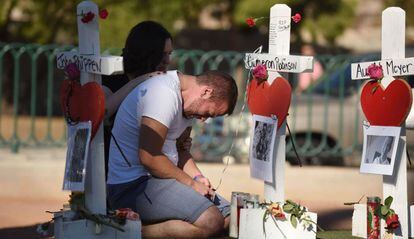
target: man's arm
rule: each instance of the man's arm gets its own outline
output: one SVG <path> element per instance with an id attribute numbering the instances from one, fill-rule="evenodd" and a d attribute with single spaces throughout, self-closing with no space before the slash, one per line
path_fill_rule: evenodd
<path id="1" fill-rule="evenodd" d="M 182 149 L 178 149 L 178 153 L 179 157 L 178 166 L 180 168 L 191 177 L 202 183 L 206 186 L 211 187 L 210 181 L 206 178 L 204 177 L 202 173 L 199 169 L 194 161 L 192 156 L 190 152 L 190 148 L 186 149 L 187 148 L 180 148 Z M 182 144 L 187 141 L 190 137 L 191 132 L 192 128 L 188 127 L 181 135 L 177 140 L 177 145 Z"/>
<path id="2" fill-rule="evenodd" d="M 151 118 L 147 117 L 143 117 L 141 123 L 140 135 L 139 156 L 142 165 L 154 176 L 160 178 L 172 178 L 182 183 L 191 187 L 199 193 L 203 195 L 211 195 L 213 192 L 207 187 L 201 183 L 194 180 L 187 174 L 177 167 L 162 153 L 162 149 L 168 130 L 166 126 Z"/>

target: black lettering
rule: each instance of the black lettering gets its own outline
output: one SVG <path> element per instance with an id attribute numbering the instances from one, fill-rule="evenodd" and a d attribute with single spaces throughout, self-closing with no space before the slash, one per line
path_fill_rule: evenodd
<path id="1" fill-rule="evenodd" d="M 365 77 L 366 75 L 366 73 L 365 75 L 366 71 L 364 71 L 360 64 L 357 65 L 356 74 L 356 78 Z"/>
<path id="2" fill-rule="evenodd" d="M 392 61 L 387 61 L 386 64 L 386 73 L 387 71 L 386 75 L 391 75 L 390 72 L 390 71 L 393 72 L 393 61 L 391 60 Z"/>

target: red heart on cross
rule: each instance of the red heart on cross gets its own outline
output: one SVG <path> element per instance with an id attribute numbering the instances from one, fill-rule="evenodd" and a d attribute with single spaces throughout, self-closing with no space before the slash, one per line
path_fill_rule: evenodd
<path id="1" fill-rule="evenodd" d="M 61 91 L 61 107 L 66 118 L 73 122 L 86 121 L 92 121 L 92 126 L 91 139 L 93 138 L 97 131 L 104 117 L 105 109 L 105 99 L 104 94 L 101 87 L 98 83 L 94 82 L 89 82 L 81 86 L 79 82 L 72 80 L 64 80 L 62 84 Z"/>
<path id="2" fill-rule="evenodd" d="M 361 106 L 366 118 L 371 125 L 384 126 L 399 126 L 404 122 L 410 111 L 412 103 L 412 93 L 411 88 L 405 80 L 395 79 L 390 83 L 386 89 L 379 83 L 375 80 L 368 81 L 363 85 L 361 93 Z"/>
<path id="3" fill-rule="evenodd" d="M 291 87 L 289 83 L 284 77 L 278 77 L 272 82 L 271 86 L 267 81 L 260 82 L 256 79 L 254 77 L 250 83 L 249 82 L 248 89 L 247 102 L 250 110 L 253 114 L 271 117 L 271 115 L 276 115 L 278 120 L 278 129 L 286 119 L 291 100 Z"/>

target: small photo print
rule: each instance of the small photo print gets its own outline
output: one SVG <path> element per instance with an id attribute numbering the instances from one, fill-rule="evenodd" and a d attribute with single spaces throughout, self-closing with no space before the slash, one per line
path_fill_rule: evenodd
<path id="1" fill-rule="evenodd" d="M 255 178 L 260 179 L 272 183 L 273 181 L 273 177 L 272 173 L 273 167 L 273 158 L 275 145 L 275 141 L 277 129 L 277 119 L 275 119 L 268 117 L 256 115 L 253 115 L 253 126 L 250 144 L 250 151 L 249 155 L 250 163 L 250 168 L 251 176 Z"/>
<path id="2" fill-rule="evenodd" d="M 393 173 L 395 160 L 397 152 L 401 129 L 400 127 L 378 126 L 364 126 L 364 141 L 360 172 L 363 173 L 367 173 L 387 175 L 392 175 Z"/>
<path id="3" fill-rule="evenodd" d="M 367 154 L 365 158 L 365 163 L 372 164 L 391 165 L 392 150 L 395 139 L 395 137 L 393 136 L 384 136 L 368 135 L 367 138 L 367 149 L 371 149 Z"/>
<path id="4" fill-rule="evenodd" d="M 63 186 L 63 190 L 78 191 L 84 191 L 84 187 L 86 168 L 89 147 L 91 134 L 91 125 L 90 121 L 86 122 L 81 122 L 74 125 L 68 125 L 68 145 L 66 161 L 64 180 Z"/>
<path id="5" fill-rule="evenodd" d="M 256 121 L 255 124 L 254 130 L 253 147 L 253 158 L 264 161 L 269 162 L 271 157 L 270 153 L 272 145 L 271 146 L 272 141 L 273 131 L 275 127 L 275 125 L 273 124 L 260 121 Z"/>

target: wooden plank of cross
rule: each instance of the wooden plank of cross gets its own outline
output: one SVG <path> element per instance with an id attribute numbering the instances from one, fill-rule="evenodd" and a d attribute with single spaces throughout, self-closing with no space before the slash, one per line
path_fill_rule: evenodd
<path id="1" fill-rule="evenodd" d="M 267 82 L 271 85 L 275 79 L 282 77 L 281 73 L 293 73 L 309 72 L 313 71 L 313 56 L 307 56 L 289 55 L 290 51 L 291 10 L 286 4 L 275 4 L 270 11 L 269 36 L 269 53 L 265 54 L 259 52 L 249 53 L 245 53 L 245 67 L 251 71 L 256 65 L 261 64 L 267 67 L 269 76 Z M 273 162 L 273 183 L 265 182 L 264 196 L 267 201 L 271 201 L 284 202 L 284 169 L 286 153 L 285 134 L 285 122 L 280 122 L 283 123 L 277 133 L 277 137 L 275 141 L 275 150 L 277 155 Z M 287 81 L 287 74 L 282 75 Z"/>
<path id="2" fill-rule="evenodd" d="M 393 76 L 406 76 L 414 74 L 414 58 L 405 58 L 405 10 L 395 7 L 390 7 L 383 11 L 382 16 L 382 53 L 381 60 L 377 61 L 354 63 L 351 66 L 351 74 L 353 80 L 361 80 L 371 78 L 368 74 L 368 67 L 374 63 L 382 66 L 384 77 L 381 81 L 382 86 L 386 89 L 395 80 Z M 403 122 L 399 147 L 399 151 L 395 159 L 395 165 L 394 174 L 390 176 L 383 175 L 383 199 L 391 195 L 394 199 L 392 206 L 399 217 L 401 225 L 400 229 L 395 232 L 394 238 L 408 238 L 409 228 L 408 230 L 409 220 L 409 211 L 407 197 L 407 172 L 406 137 L 405 126 Z M 381 235 L 384 235 L 384 222 L 382 222 L 381 231 Z M 359 220 L 366 220 L 364 217 Z"/>
<path id="3" fill-rule="evenodd" d="M 265 65 L 268 70 L 268 77 L 267 82 L 259 82 L 256 78 L 249 83 L 248 92 L 248 103 L 250 111 L 254 114 L 266 116 L 270 117 L 277 116 L 278 124 L 278 128 L 274 145 L 274 155 L 271 156 L 272 164 L 272 182 L 264 181 L 264 194 L 266 202 L 278 202 L 283 203 L 285 200 L 285 189 L 284 181 L 286 157 L 286 145 L 285 140 L 286 122 L 286 118 L 290 103 L 291 95 L 291 87 L 287 79 L 287 72 L 293 73 L 308 72 L 313 70 L 313 56 L 297 56 L 289 55 L 290 47 L 291 10 L 286 4 L 274 4 L 270 10 L 269 39 L 269 54 L 261 54 L 260 49 L 253 53 L 246 54 L 245 59 L 245 67 L 250 70 L 259 64 Z M 265 213 L 265 209 L 240 209 L 240 221 L 239 238 L 243 239 L 254 238 L 295 238 L 312 239 L 317 236 L 312 230 L 308 230 L 301 226 L 293 227 L 290 223 L 290 219 L 276 223 L 271 220 L 263 221 Z M 317 214 L 310 212 L 306 213 L 313 222 L 317 223 Z M 262 233 L 266 227 L 266 234 Z"/>
<path id="4" fill-rule="evenodd" d="M 81 72 L 80 79 L 81 84 L 83 85 L 91 81 L 101 84 L 101 75 L 109 75 L 123 72 L 123 66 L 122 57 L 116 56 L 100 56 L 100 44 L 98 18 L 98 6 L 94 3 L 90 1 L 84 1 L 79 4 L 77 8 L 77 20 L 79 44 L 77 52 L 62 52 L 57 54 L 57 67 L 62 70 L 70 63 L 75 63 Z M 86 207 L 93 213 L 106 214 L 106 192 L 104 162 L 103 135 L 103 127 L 101 122 L 100 128 L 91 143 L 90 147 L 86 172 L 85 187 L 85 199 Z M 84 15 L 89 13 L 93 13 L 94 17 L 90 22 L 84 22 L 81 20 Z M 82 99 L 86 101 L 89 99 Z"/>

